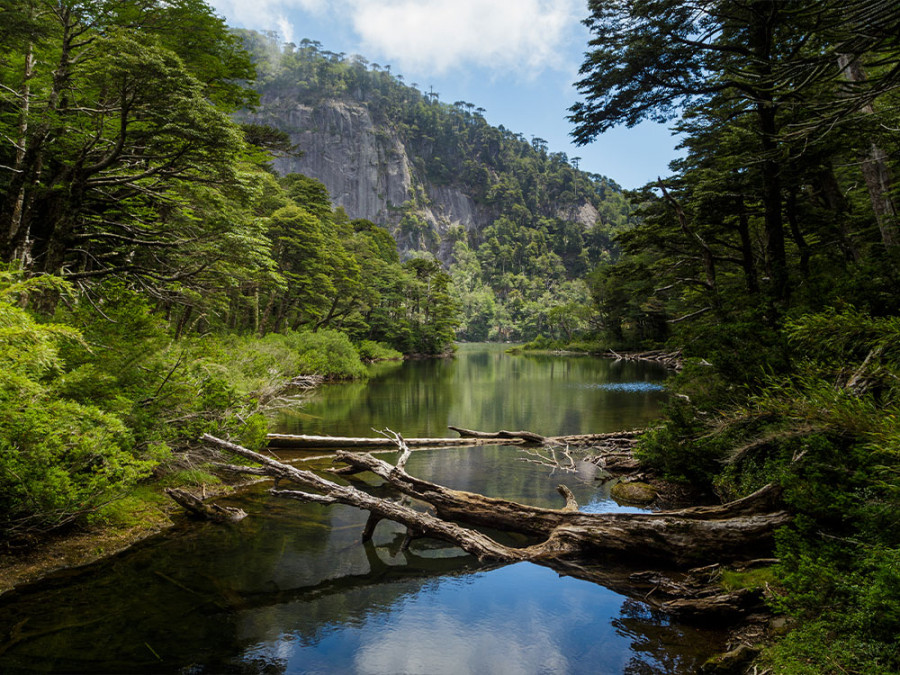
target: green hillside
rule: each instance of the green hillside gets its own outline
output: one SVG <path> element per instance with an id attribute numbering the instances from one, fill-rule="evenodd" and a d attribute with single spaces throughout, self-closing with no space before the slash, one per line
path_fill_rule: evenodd
<path id="1" fill-rule="evenodd" d="M 261 104 L 253 119 L 289 133 L 301 152 L 312 153 L 322 136 L 342 134 L 358 147 L 370 142 L 367 129 L 333 128 L 338 123 L 320 111 L 338 105 L 357 110 L 374 124 L 373 165 L 386 159 L 374 153 L 384 144 L 386 152 L 405 153 L 411 173 L 396 204 L 388 200 L 380 218 L 364 211 L 364 204 L 346 204 L 350 217 L 371 217 L 392 232 L 404 256 L 435 256 L 449 269 L 463 312 L 460 339 L 528 339 L 542 333 L 563 337 L 584 326 L 582 307 L 589 299 L 582 278 L 600 262 L 617 256 L 611 237 L 629 225 L 631 209 L 619 186 L 607 178 L 577 170 L 577 160 L 549 150 L 546 141 L 487 124 L 481 109 L 468 102 L 442 103 L 438 94 L 407 85 L 400 76 L 361 57 L 330 52 L 308 40 L 280 47 L 270 36 L 240 32 L 256 63 Z M 444 188 L 469 204 L 469 223 L 432 217 Z M 344 180 L 324 168 L 302 169 L 329 186 Z M 298 107 L 319 123 L 311 133 L 295 126 Z M 374 172 L 370 180 L 380 184 L 388 179 Z M 334 171 L 350 172 L 351 167 L 339 165 Z"/>

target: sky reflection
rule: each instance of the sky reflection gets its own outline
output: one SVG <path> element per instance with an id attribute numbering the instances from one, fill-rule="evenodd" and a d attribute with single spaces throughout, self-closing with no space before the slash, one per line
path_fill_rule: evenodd
<path id="1" fill-rule="evenodd" d="M 553 570 L 525 562 L 495 570 L 463 577 L 443 578 L 422 585 L 417 593 L 401 594 L 393 605 L 366 614 L 362 620 L 331 626 L 311 640 L 304 636 L 302 628 L 265 643 L 256 644 L 245 653 L 244 663 L 264 660 L 286 673 L 345 672 L 372 674 L 427 673 L 496 673 L 514 675 L 546 673 L 621 673 L 638 657 L 654 672 L 665 672 L 654 659 L 631 649 L 634 637 L 616 629 L 611 619 L 620 616 L 625 598 L 599 585 L 557 575 Z M 304 613 L 303 602 L 292 608 L 298 617 Z"/>

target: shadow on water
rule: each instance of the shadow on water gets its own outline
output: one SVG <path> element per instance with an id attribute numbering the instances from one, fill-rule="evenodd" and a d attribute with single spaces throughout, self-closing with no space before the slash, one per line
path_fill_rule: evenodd
<path id="1" fill-rule="evenodd" d="M 372 545 L 359 543 L 365 514 L 344 506 L 323 507 L 276 500 L 259 484 L 231 501 L 250 513 L 244 521 L 227 527 L 188 522 L 119 556 L 87 568 L 68 572 L 0 598 L 0 672 L 372 673 L 690 673 L 724 641 L 722 633 L 673 623 L 647 606 L 604 587 L 528 563 L 487 567 L 461 551 L 430 540 L 416 540 L 409 552 L 401 552 L 402 530 L 389 522 L 380 523 Z M 621 426 L 637 426 L 659 412 L 660 392 L 599 392 L 583 385 L 621 381 L 660 381 L 661 373 L 615 372 L 587 360 L 515 360 L 496 349 L 466 352 L 454 361 L 408 363 L 382 372 L 366 388 L 338 387 L 308 405 L 302 420 L 329 433 L 363 433 L 371 426 L 391 426 L 409 435 L 436 431 L 450 421 L 481 428 L 522 427 L 549 433 L 611 429 L 613 416 Z M 546 468 L 519 461 L 520 450 L 509 445 L 419 451 L 409 460 L 408 471 L 454 487 L 549 507 L 561 506 L 554 486 L 564 481 L 592 511 L 619 509 L 589 476 L 550 475 Z M 580 427 L 572 429 L 569 406 L 578 413 Z M 601 403 L 616 410 L 594 411 Z"/>

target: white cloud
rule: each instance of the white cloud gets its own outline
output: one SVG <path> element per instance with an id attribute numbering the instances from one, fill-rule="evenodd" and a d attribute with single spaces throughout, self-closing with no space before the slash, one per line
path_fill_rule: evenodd
<path id="1" fill-rule="evenodd" d="M 298 11 L 317 15 L 326 11 L 329 6 L 327 0 L 208 0 L 209 4 L 232 25 L 261 30 L 278 30 L 284 41 L 290 41 L 296 38 L 294 24 L 288 16 Z"/>
<path id="2" fill-rule="evenodd" d="M 459 67 L 474 65 L 497 71 L 535 73 L 548 68 L 558 68 L 564 66 L 560 54 L 562 43 L 580 17 L 581 2 L 574 0 L 345 0 L 353 6 L 351 20 L 362 41 L 362 49 L 382 54 L 404 70 L 429 71 L 440 74 Z"/>
<path id="3" fill-rule="evenodd" d="M 583 0 L 330 0 L 212 0 L 212 4 L 232 22 L 246 27 L 265 29 L 277 28 L 286 40 L 302 37 L 296 27 L 302 25 L 300 11 L 336 21 L 348 22 L 360 39 L 358 51 L 367 57 L 388 61 L 401 70 L 425 73 L 442 74 L 455 69 L 473 66 L 485 68 L 495 72 L 534 75 L 546 69 L 562 69 L 568 67 L 562 54 L 585 11 Z"/>

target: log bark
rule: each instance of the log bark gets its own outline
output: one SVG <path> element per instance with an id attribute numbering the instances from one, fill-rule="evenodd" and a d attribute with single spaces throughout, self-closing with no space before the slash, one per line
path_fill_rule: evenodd
<path id="1" fill-rule="evenodd" d="M 448 447 L 491 444 L 516 445 L 528 443 L 566 445 L 585 445 L 599 443 L 612 443 L 627 444 L 636 440 L 643 430 L 639 430 L 610 433 L 555 436 L 546 437 L 530 431 L 510 431 L 484 432 L 449 426 L 448 428 L 460 434 L 461 438 L 408 438 L 403 441 L 410 447 Z M 396 446 L 396 442 L 391 436 L 375 437 L 349 437 L 282 434 L 267 434 L 268 447 L 276 449 L 370 448 L 387 448 Z"/>
<path id="2" fill-rule="evenodd" d="M 219 523 L 238 522 L 248 515 L 241 509 L 213 504 L 209 504 L 185 490 L 177 488 L 166 488 L 165 491 L 170 497 L 174 501 L 191 514 L 197 517 Z"/>
<path id="3" fill-rule="evenodd" d="M 578 512 L 569 493 L 565 509 L 546 509 L 452 489 L 411 476 L 403 470 L 367 454 L 337 451 L 336 459 L 352 467 L 370 471 L 384 480 L 403 495 L 430 505 L 436 515 L 419 512 L 404 504 L 377 498 L 355 487 L 344 486 L 209 435 L 204 435 L 203 440 L 261 464 L 272 477 L 288 480 L 321 494 L 312 496 L 302 491 L 279 491 L 280 496 L 316 501 L 326 496 L 328 503 L 342 503 L 369 511 L 374 519 L 388 519 L 406 526 L 412 535 L 433 537 L 456 545 L 483 560 L 544 562 L 587 553 L 605 552 L 637 558 L 655 558 L 678 564 L 687 564 L 701 560 L 731 560 L 744 558 L 750 553 L 770 549 L 774 530 L 790 521 L 790 514 L 770 507 L 776 489 L 768 487 L 743 500 L 716 507 L 701 507 L 655 513 L 625 514 L 591 514 Z M 456 523 L 487 527 L 537 537 L 539 542 L 522 548 L 506 546 L 479 532 Z"/>
<path id="4" fill-rule="evenodd" d="M 670 351 L 660 350 L 652 350 L 641 352 L 617 352 L 611 349 L 608 352 L 608 356 L 617 361 L 645 361 L 657 363 L 676 370 L 681 370 L 684 360 L 683 355 L 681 350 Z M 674 320 L 673 322 L 682 320 L 690 317 L 692 315 L 687 315 L 689 316 Z M 706 308 L 699 313 L 704 313 L 712 308 Z"/>
<path id="5" fill-rule="evenodd" d="M 395 442 L 389 438 L 363 437 L 340 437 L 307 435 L 267 434 L 268 447 L 281 449 L 352 448 L 364 448 L 395 447 Z M 515 444 L 524 442 L 520 439 L 510 438 L 476 438 L 414 438 L 406 439 L 406 443 L 411 447 L 447 447 L 465 445 L 503 444 Z"/>
<path id="6" fill-rule="evenodd" d="M 502 430 L 495 432 L 486 432 L 471 430 L 454 426 L 449 426 L 448 428 L 459 433 L 462 438 L 471 438 L 497 440 L 501 439 L 505 440 L 514 439 L 529 443 L 534 443 L 543 444 L 549 439 L 538 434 L 528 431 L 510 431 Z"/>

